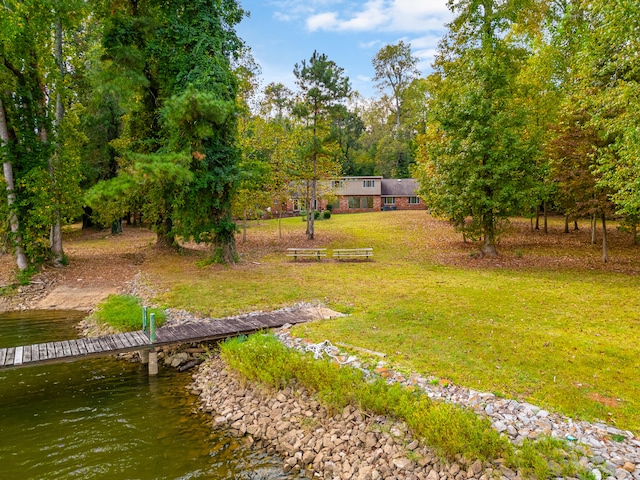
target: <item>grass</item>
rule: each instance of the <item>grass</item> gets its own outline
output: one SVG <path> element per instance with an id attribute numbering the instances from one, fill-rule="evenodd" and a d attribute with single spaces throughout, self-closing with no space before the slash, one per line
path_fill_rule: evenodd
<path id="1" fill-rule="evenodd" d="M 99 323 L 103 325 L 107 325 L 120 332 L 140 330 L 142 326 L 142 315 L 143 309 L 141 301 L 138 297 L 130 295 L 110 295 L 102 302 L 97 307 L 92 317 Z M 166 315 L 162 309 L 152 308 L 147 311 L 149 315 L 153 312 L 155 321 L 156 327 L 162 326 L 166 319 Z"/>
<path id="2" fill-rule="evenodd" d="M 499 458 L 506 459 L 509 466 L 535 478 L 546 478 L 575 476 L 581 473 L 575 455 L 571 455 L 563 442 L 547 438 L 534 443 L 528 441 L 518 449 L 492 428 L 488 420 L 482 419 L 469 411 L 444 402 L 435 402 L 419 391 L 396 384 L 389 385 L 383 379 L 365 380 L 361 371 L 348 367 L 339 367 L 336 363 L 325 360 L 316 360 L 310 355 L 290 350 L 279 342 L 273 335 L 257 334 L 248 338 L 244 337 L 226 341 L 220 347 L 222 357 L 227 364 L 249 379 L 267 386 L 281 389 L 291 385 L 301 386 L 318 395 L 321 401 L 336 412 L 348 405 L 356 405 L 365 411 L 380 415 L 387 415 L 405 422 L 416 436 L 422 439 L 442 457 L 452 461 L 459 455 L 469 460 L 491 460 Z"/>
<path id="3" fill-rule="evenodd" d="M 283 220 L 283 238 L 279 240 L 276 220 L 250 226 L 247 244 L 238 243 L 242 262 L 234 267 L 212 266 L 200 269 L 195 265 L 205 254 L 194 248 L 185 248 L 181 256 L 161 251 L 143 265 L 144 274 L 159 292 L 159 303 L 218 317 L 259 310 L 270 310 L 303 301 L 324 303 L 351 316 L 296 327 L 295 333 L 317 342 L 326 339 L 386 353 L 391 362 L 408 370 L 449 380 L 453 383 L 529 402 L 579 419 L 600 420 L 640 434 L 640 373 L 637 361 L 640 355 L 637 333 L 640 322 L 640 258 L 629 237 L 611 228 L 609 239 L 611 262 L 601 263 L 599 246 L 592 247 L 586 223 L 582 230 L 563 235 L 561 219 L 550 222 L 550 233 L 530 232 L 528 220 L 514 220 L 499 246 L 500 258 L 471 258 L 475 245 L 463 243 L 447 224 L 431 218 L 424 212 L 382 212 L 372 214 L 336 215 L 316 225 L 316 240 L 307 242 L 299 217 Z M 303 261 L 291 262 L 283 255 L 287 247 L 311 246 L 333 248 L 374 247 L 374 262 Z"/>

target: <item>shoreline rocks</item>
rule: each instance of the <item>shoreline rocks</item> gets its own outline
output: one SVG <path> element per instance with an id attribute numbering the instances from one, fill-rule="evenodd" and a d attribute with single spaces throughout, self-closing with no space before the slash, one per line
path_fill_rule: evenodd
<path id="1" fill-rule="evenodd" d="M 441 460 L 432 451 L 413 439 L 407 426 L 383 416 L 370 416 L 356 408 L 347 406 L 342 412 L 331 412 L 303 389 L 292 387 L 279 391 L 258 389 L 243 382 L 236 373 L 229 371 L 222 360 L 216 357 L 206 361 L 197 374 L 193 375 L 194 381 L 189 387 L 192 392 L 199 392 L 202 410 L 212 415 L 214 428 L 225 428 L 238 437 L 244 437 L 246 444 L 282 456 L 284 470 L 295 476 L 336 480 L 415 480 L 420 479 L 487 480 L 495 475 L 515 480 L 522 478 L 499 462 L 495 465 L 476 461 L 470 464 L 460 458 L 450 463 Z"/>
<path id="2" fill-rule="evenodd" d="M 257 392 L 243 384 L 233 373 L 227 372 L 222 361 L 216 358 L 214 368 L 209 363 L 193 376 L 192 391 L 201 396 L 202 410 L 213 414 L 215 426 L 230 428 L 237 436 L 245 436 L 249 444 L 281 455 L 288 470 L 316 478 L 368 480 L 372 478 L 407 479 L 517 479 L 521 477 L 498 461 L 496 465 L 477 463 L 468 466 L 461 458 L 450 464 L 440 460 L 430 451 L 411 438 L 410 433 L 404 432 L 402 437 L 374 441 L 369 432 L 391 432 L 390 420 L 380 417 L 369 419 L 361 412 L 364 427 L 355 426 L 352 418 L 341 425 L 335 414 L 321 410 L 307 393 L 290 389 L 276 393 Z M 338 361 L 393 382 L 420 387 L 431 399 L 454 403 L 471 409 L 479 415 L 489 418 L 494 428 L 507 436 L 515 444 L 544 435 L 564 439 L 576 445 L 577 452 L 581 452 L 579 463 L 597 479 L 640 480 L 640 442 L 632 433 L 603 424 L 578 421 L 552 413 L 531 404 L 502 398 L 416 375 L 402 375 L 381 361 L 374 365 L 364 365 L 357 357 L 338 352 L 337 348 L 330 346 L 326 350 Z M 320 347 L 289 335 L 287 327 L 276 332 L 281 341 L 290 348 L 322 354 Z M 308 435 L 325 438 L 328 432 L 333 432 L 325 445 L 310 444 Z M 280 409 L 290 403 L 296 405 L 286 412 Z M 293 416 L 306 411 L 305 420 Z M 340 448 L 335 452 L 333 442 L 338 439 Z M 390 452 L 386 442 L 398 448 Z M 318 427 L 312 432 L 305 431 L 311 427 Z M 321 459 L 331 462 L 325 466 Z M 322 450 L 323 456 L 316 458 Z"/>

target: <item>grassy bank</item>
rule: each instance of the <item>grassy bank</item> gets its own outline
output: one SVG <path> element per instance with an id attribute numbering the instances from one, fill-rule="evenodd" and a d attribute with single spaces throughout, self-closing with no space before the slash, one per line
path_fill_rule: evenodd
<path id="1" fill-rule="evenodd" d="M 423 212 L 382 212 L 373 214 L 335 215 L 316 224 L 316 241 L 307 242 L 300 218 L 283 220 L 283 239 L 279 238 L 277 220 L 250 227 L 246 243 L 238 242 L 242 262 L 235 267 L 212 266 L 200 269 L 196 264 L 205 254 L 195 248 L 185 248 L 180 255 L 148 250 L 142 270 L 158 293 L 158 299 L 162 304 L 221 317 L 256 310 L 269 310 L 303 301 L 320 301 L 351 316 L 296 328 L 296 332 L 317 341 L 326 339 L 387 353 L 393 362 L 425 375 L 434 375 L 462 385 L 526 401 L 579 418 L 600 419 L 640 433 L 640 381 L 638 331 L 640 323 L 640 259 L 628 236 L 610 229 L 610 263 L 601 263 L 599 246 L 591 246 L 588 225 L 564 235 L 561 218 L 551 223 L 549 234 L 529 231 L 529 221 L 513 221 L 510 233 L 501 239 L 499 259 L 473 259 L 474 245 L 464 243 L 445 222 L 436 221 Z M 369 246 L 375 249 L 375 260 L 368 262 L 305 261 L 293 262 L 285 256 L 286 247 L 321 246 L 329 248 Z"/>
<path id="2" fill-rule="evenodd" d="M 220 348 L 222 357 L 227 364 L 251 381 L 273 388 L 282 389 L 289 386 L 304 387 L 307 391 L 317 394 L 320 400 L 337 413 L 350 404 L 375 415 L 386 415 L 406 423 L 416 438 L 420 438 L 441 457 L 453 462 L 458 455 L 470 461 L 478 459 L 489 461 L 500 459 L 508 466 L 523 473 L 528 478 L 582 477 L 587 478 L 586 472 L 579 472 L 576 454 L 572 454 L 563 442 L 549 438 L 533 442 L 528 441 L 516 448 L 495 431 L 488 420 L 480 418 L 470 411 L 447 403 L 432 401 L 419 390 L 397 384 L 388 385 L 382 378 L 364 379 L 361 371 L 348 367 L 339 367 L 336 363 L 325 360 L 315 360 L 312 355 L 289 350 L 272 335 L 257 334 L 247 338 L 236 338 L 223 343 Z"/>
<path id="3" fill-rule="evenodd" d="M 97 307 L 91 317 L 100 325 L 110 327 L 116 331 L 121 332 L 140 330 L 142 326 L 142 321 L 143 307 L 141 301 L 138 297 L 131 295 L 110 295 L 102 302 Z M 150 325 L 150 315 L 153 314 L 156 327 L 161 327 L 167 319 L 165 313 L 162 309 L 156 308 L 150 308 L 147 313 L 147 325 Z"/>

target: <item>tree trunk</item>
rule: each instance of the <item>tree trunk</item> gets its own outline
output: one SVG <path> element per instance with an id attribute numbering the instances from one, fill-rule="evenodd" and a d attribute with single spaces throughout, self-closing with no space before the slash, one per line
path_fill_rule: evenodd
<path id="1" fill-rule="evenodd" d="M 64 115 L 64 106 L 62 96 L 62 89 L 64 74 L 64 66 L 62 54 L 62 23 L 59 17 L 56 22 L 55 41 L 55 56 L 59 71 L 60 76 L 56 86 L 56 102 L 55 125 L 57 132 L 57 137 L 56 146 L 49 161 L 49 171 L 51 178 L 53 192 L 56 192 L 56 179 L 59 157 L 61 153 L 60 136 L 60 130 Z M 58 194 L 55 194 L 54 199 L 52 224 L 50 231 L 50 245 L 53 265 L 59 267 L 64 265 L 64 255 L 62 239 L 61 217 Z"/>
<path id="2" fill-rule="evenodd" d="M 481 251 L 484 256 L 494 257 L 498 256 L 497 251 L 495 244 L 495 226 L 494 219 L 492 214 L 486 214 L 484 220 L 484 224 L 483 235 L 484 239 L 483 246 Z"/>
<path id="3" fill-rule="evenodd" d="M 564 229 L 564 233 L 567 234 L 569 233 L 569 216 L 567 215 L 565 215 L 565 222 Z"/>
<path id="4" fill-rule="evenodd" d="M 22 237 L 20 233 L 19 223 L 19 219 L 17 214 L 14 178 L 12 164 L 7 153 L 2 154 L 3 149 L 0 149 L 0 156 L 3 156 L 3 168 L 6 185 L 7 199 L 10 228 L 11 232 L 10 237 L 10 243 L 15 253 L 17 264 L 20 271 L 25 271 L 28 267 L 28 261 L 23 246 Z M 0 147 L 5 147 L 9 142 L 9 136 L 5 109 L 0 98 Z"/>
<path id="5" fill-rule="evenodd" d="M 543 203 L 544 228 L 544 233 L 547 234 L 548 232 L 548 220 L 547 203 L 545 200 Z"/>
<path id="6" fill-rule="evenodd" d="M 156 223 L 156 246 L 161 247 L 175 248 L 175 238 L 173 230 L 173 223 L 171 218 L 168 217 L 163 219 L 159 219 Z M 122 232 L 121 228 L 118 233 Z"/>
<path id="7" fill-rule="evenodd" d="M 311 200 L 309 180 L 307 180 L 306 183 L 306 194 L 305 203 L 306 219 L 305 217 L 306 223 L 306 231 L 307 237 L 310 233 L 310 225 L 309 210 L 309 206 L 311 202 Z"/>
<path id="8" fill-rule="evenodd" d="M 120 234 L 123 232 L 122 225 L 122 219 L 118 219 L 112 222 L 111 231 L 112 234 Z"/>
<path id="9" fill-rule="evenodd" d="M 540 211 L 539 207 L 536 207 L 535 227 L 535 230 L 539 230 L 539 223 Z"/>
<path id="10" fill-rule="evenodd" d="M 242 242 L 245 243 L 246 243 L 247 223 L 247 208 L 245 205 L 243 216 L 244 214 L 243 221 L 243 229 Z"/>
<path id="11" fill-rule="evenodd" d="M 602 239 L 602 259 L 604 263 L 608 263 L 608 254 L 607 239 L 606 220 L 606 216 L 604 212 L 602 215 L 603 241 Z"/>
<path id="12" fill-rule="evenodd" d="M 596 244 L 596 216 L 594 213 L 591 217 L 591 244 L 594 245 Z"/>
<path id="13" fill-rule="evenodd" d="M 577 220 L 574 220 L 574 231 L 578 231 L 579 230 L 578 225 L 578 224 Z"/>

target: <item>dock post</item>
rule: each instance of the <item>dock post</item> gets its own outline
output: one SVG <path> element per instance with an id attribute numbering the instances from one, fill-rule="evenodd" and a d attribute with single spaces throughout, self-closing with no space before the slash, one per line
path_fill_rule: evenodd
<path id="1" fill-rule="evenodd" d="M 155 343 L 156 337 L 156 335 L 155 314 L 151 313 L 149 317 L 150 323 L 150 341 L 152 344 Z"/>
<path id="2" fill-rule="evenodd" d="M 158 374 L 158 354 L 156 348 L 149 349 L 148 358 L 148 367 L 150 376 Z M 149 326 L 150 334 L 149 336 L 151 344 L 155 343 L 156 337 L 155 314 L 150 312 L 149 319 Z"/>
<path id="3" fill-rule="evenodd" d="M 153 376 L 158 375 L 158 354 L 155 348 L 154 348 L 148 351 L 148 372 L 150 376 Z"/>
<path id="4" fill-rule="evenodd" d="M 140 350 L 139 353 L 142 365 L 143 364 L 148 364 L 149 362 L 149 350 L 147 349 L 142 349 L 144 350 Z"/>
<path id="5" fill-rule="evenodd" d="M 142 331 L 145 332 L 146 332 L 147 324 L 147 307 L 145 306 L 143 306 L 142 311 Z"/>

